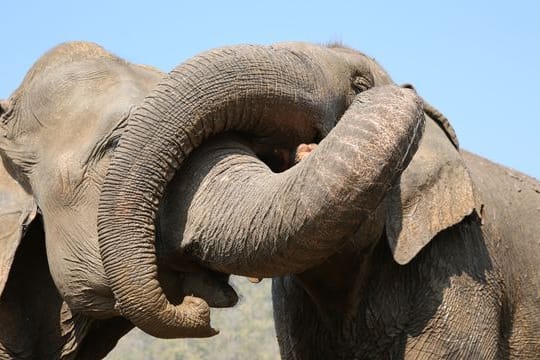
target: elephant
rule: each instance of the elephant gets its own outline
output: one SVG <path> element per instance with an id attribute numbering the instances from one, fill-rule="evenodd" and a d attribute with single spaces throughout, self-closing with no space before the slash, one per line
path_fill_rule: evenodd
<path id="1" fill-rule="evenodd" d="M 499 358 L 536 358 L 540 351 L 540 277 L 536 269 L 540 263 L 540 185 L 537 180 L 461 149 L 449 120 L 408 86 L 398 87 L 375 60 L 357 51 L 338 44 L 326 46 L 303 43 L 282 43 L 269 46 L 243 45 L 213 49 L 192 58 L 172 70 L 130 115 L 103 182 L 98 212 L 98 240 L 104 268 L 122 314 L 145 332 L 162 337 L 210 332 L 205 302 L 198 309 L 169 302 L 158 279 L 156 257 L 177 265 L 189 260 L 218 273 L 243 275 L 254 278 L 271 278 L 276 331 L 282 359 Z M 290 164 L 290 153 L 315 143 L 297 164 Z"/>
<path id="2" fill-rule="evenodd" d="M 165 74 L 150 66 L 131 64 L 111 54 L 97 44 L 85 42 L 70 42 L 55 47 L 40 58 L 30 69 L 20 85 L 8 99 L 0 102 L 0 305 L 0 359 L 33 358 L 92 359 L 104 357 L 114 346 L 120 337 L 135 326 L 122 316 L 112 292 L 100 256 L 96 223 L 100 191 L 112 155 L 132 110 L 156 85 Z M 194 294 L 205 299 L 205 304 L 221 307 L 234 305 L 238 298 L 227 282 L 228 276 L 194 266 L 189 267 L 186 260 L 183 272 L 161 266 L 160 279 L 172 302 L 181 302 L 184 296 Z M 198 302 L 187 296 L 185 302 L 198 306 Z"/>

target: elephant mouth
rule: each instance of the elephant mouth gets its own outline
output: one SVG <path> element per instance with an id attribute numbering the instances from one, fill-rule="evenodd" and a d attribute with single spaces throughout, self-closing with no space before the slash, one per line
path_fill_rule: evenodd
<path id="1" fill-rule="evenodd" d="M 278 114 L 276 120 L 270 125 L 262 126 L 257 130 L 257 134 L 252 133 L 236 132 L 231 136 L 250 147 L 257 157 L 270 168 L 273 172 L 278 173 L 287 170 L 295 165 L 298 147 L 304 144 L 318 144 L 331 130 L 331 128 L 326 128 L 325 124 L 314 122 L 310 119 L 297 119 L 290 115 L 286 115 Z M 332 128 L 338 121 L 331 121 Z"/>
<path id="2" fill-rule="evenodd" d="M 297 164 L 308 156 L 317 147 L 317 143 L 302 143 L 293 148 L 274 148 L 270 151 L 265 153 L 256 153 L 260 160 L 266 164 L 274 173 L 279 173 L 289 169 Z"/>
<path id="3" fill-rule="evenodd" d="M 270 168 L 273 172 L 278 173 L 282 172 L 290 168 L 295 165 L 294 160 L 296 156 L 296 148 L 289 148 L 269 147 L 268 149 L 256 150 L 255 153 L 258 158 Z"/>
<path id="4" fill-rule="evenodd" d="M 279 173 L 287 170 L 294 166 L 309 155 L 317 146 L 322 137 L 318 134 L 307 141 L 302 141 L 290 142 L 283 147 L 283 144 L 273 143 L 274 144 L 251 141 L 248 145 L 259 159 L 264 163 L 275 173 Z"/>

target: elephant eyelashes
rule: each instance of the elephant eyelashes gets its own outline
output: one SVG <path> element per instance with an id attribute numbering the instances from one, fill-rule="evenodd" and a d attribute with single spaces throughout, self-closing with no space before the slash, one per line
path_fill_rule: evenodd
<path id="1" fill-rule="evenodd" d="M 108 140 L 103 149 L 104 152 L 110 151 L 114 151 L 117 147 L 119 142 L 120 136 L 120 134 L 117 134 L 113 136 Z"/>
<path id="2" fill-rule="evenodd" d="M 113 128 L 109 130 L 108 134 L 104 137 L 102 141 L 97 144 L 94 151 L 100 154 L 99 156 L 100 158 L 109 152 L 114 151 L 118 146 L 120 138 L 123 134 L 127 123 L 126 121 L 128 117 L 132 110 L 130 110 L 120 118 Z"/>
<path id="3" fill-rule="evenodd" d="M 113 134 L 101 141 L 96 144 L 86 158 L 86 159 L 82 165 L 87 166 L 90 164 L 96 164 L 96 162 L 102 159 L 107 153 L 115 150 L 118 145 L 121 134 L 121 131 L 116 131 Z"/>

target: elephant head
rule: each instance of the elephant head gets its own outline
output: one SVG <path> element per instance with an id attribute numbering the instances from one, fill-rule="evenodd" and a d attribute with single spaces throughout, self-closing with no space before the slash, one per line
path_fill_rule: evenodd
<path id="1" fill-rule="evenodd" d="M 414 96 L 394 87 L 375 85 L 357 96 L 337 124 L 299 163 L 287 169 L 288 152 L 277 146 L 271 151 L 250 139 L 250 132 L 222 135 L 203 145 L 191 155 L 169 184 L 160 210 L 182 215 L 176 223 L 158 223 L 166 238 L 158 240 L 158 252 L 190 254 L 208 267 L 253 276 L 280 276 L 272 280 L 275 325 L 282 358 L 344 358 L 367 357 L 382 358 L 437 357 L 483 358 L 504 354 L 535 358 L 539 351 L 536 331 L 538 317 L 519 316 L 538 312 L 538 278 L 535 274 L 538 262 L 538 213 L 530 212 L 539 205 L 538 181 L 464 151 L 459 151 L 454 132 L 446 118 L 427 103 L 423 104 L 425 128 L 415 153 L 415 125 Z M 308 146 L 299 145 L 296 152 L 309 152 Z M 402 155 L 403 162 L 396 161 L 395 154 Z M 259 158 L 270 158 L 267 166 Z M 394 170 L 385 174 L 385 165 Z M 409 151 L 399 143 L 412 146 Z M 283 171 L 275 174 L 269 167 Z"/>
<path id="2" fill-rule="evenodd" d="M 202 54 L 175 68 L 130 116 L 126 131 L 120 140 L 103 186 L 99 208 L 98 227 L 101 256 L 121 313 L 146 332 L 162 338 L 207 333 L 207 306 L 193 307 L 189 302 L 173 307 L 164 295 L 157 277 L 155 238 L 158 225 L 185 244 L 183 248 L 208 266 L 221 271 L 260 277 L 300 271 L 321 262 L 340 247 L 344 240 L 377 209 L 414 154 L 423 130 L 424 120 L 422 103 L 412 90 L 396 87 L 376 62 L 362 54 L 342 47 L 325 47 L 299 43 L 287 43 L 271 46 L 240 46 L 217 49 Z M 156 215 L 166 188 L 176 171 L 191 152 L 209 138 L 225 132 L 234 132 L 247 147 L 231 145 L 253 160 L 253 150 L 270 164 L 283 162 L 271 154 L 291 150 L 301 143 L 321 142 L 313 154 L 299 165 L 279 174 L 269 173 L 266 165 L 259 161 L 253 162 L 247 177 L 236 177 L 226 170 L 234 161 L 223 168 L 219 167 L 220 156 L 208 162 L 232 176 L 209 181 L 202 190 L 214 197 L 207 202 L 186 202 L 182 196 L 190 197 L 190 189 L 180 191 L 182 199 L 167 202 L 190 204 L 185 217 L 162 226 L 156 222 Z M 201 182 L 196 182 L 191 189 L 192 196 Z M 159 246 L 167 242 L 158 239 Z"/>
<path id="3" fill-rule="evenodd" d="M 17 249 L 31 223 L 40 228 L 33 233 L 44 233 L 47 254 L 41 254 L 51 273 L 54 284 L 70 312 L 99 319 L 120 315 L 101 261 L 97 237 L 97 213 L 102 184 L 113 153 L 131 111 L 158 82 L 165 75 L 152 67 L 131 64 L 109 53 L 95 43 L 73 42 L 60 45 L 49 51 L 34 64 L 17 90 L 6 100 L 0 103 L 0 295 L 5 295 L 6 284 L 12 270 Z M 172 301 L 179 301 L 184 295 L 197 294 L 215 306 L 230 306 L 236 302 L 236 293 L 226 285 L 226 277 L 205 271 L 179 277 L 164 270 L 160 275 Z M 214 275 L 218 282 L 216 286 L 217 292 L 212 291 Z M 4 322 L 2 305 L 0 301 L 0 322 Z M 2 353 L 3 333 L 0 333 L 0 358 Z M 76 329 L 78 336 L 82 337 L 82 329 Z M 40 222 L 33 221 L 39 215 Z"/>
<path id="4" fill-rule="evenodd" d="M 103 271 L 97 247 L 96 215 L 101 185 L 114 146 L 121 133 L 130 109 L 136 103 L 154 86 L 162 75 L 159 71 L 127 63 L 94 44 L 74 41 L 58 46 L 41 57 L 30 70 L 19 87 L 4 104 L 0 131 L 0 149 L 4 166 L 3 181 L 10 185 L 1 194 L 9 194 L 0 211 L 6 211 L 5 219 L 9 229 L 8 251 L 2 255 L 11 258 L 25 228 L 39 210 L 43 218 L 50 270 L 61 295 L 72 307 L 74 311 L 86 311 L 85 304 L 92 304 L 90 312 L 114 314 L 114 300 L 106 286 L 107 281 Z M 5 279 L 9 270 L 10 260 L 4 260 L 5 269 L 0 278 Z"/>

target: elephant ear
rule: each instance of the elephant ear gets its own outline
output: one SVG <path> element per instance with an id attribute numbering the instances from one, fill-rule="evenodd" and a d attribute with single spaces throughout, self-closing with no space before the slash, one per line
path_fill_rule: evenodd
<path id="1" fill-rule="evenodd" d="M 23 187 L 11 174 L 5 160 L 1 157 L 0 162 L 0 297 L 5 287 L 17 248 L 20 243 L 25 231 L 36 215 L 37 207 L 32 195 L 27 191 Z"/>
<path id="2" fill-rule="evenodd" d="M 426 120 L 425 131 L 417 152 L 408 166 L 402 174 L 400 180 L 394 187 L 387 198 L 387 204 L 386 233 L 389 244 L 396 262 L 403 265 L 411 261 L 439 232 L 456 224 L 475 210 L 477 202 L 471 178 L 458 149 L 458 144 L 454 132 L 446 118 L 439 112 L 429 105 L 425 105 Z"/>

